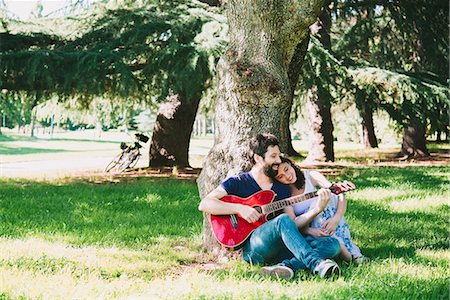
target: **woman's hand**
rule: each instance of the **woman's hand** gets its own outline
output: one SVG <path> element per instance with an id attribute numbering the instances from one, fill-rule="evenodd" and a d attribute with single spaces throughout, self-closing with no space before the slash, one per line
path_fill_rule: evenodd
<path id="1" fill-rule="evenodd" d="M 321 228 L 307 228 L 309 229 L 305 230 L 305 234 L 309 235 L 315 238 L 326 237 L 330 236 L 331 235 L 327 233 Z"/>
<path id="2" fill-rule="evenodd" d="M 315 206 L 316 207 L 312 208 L 317 210 L 317 213 L 319 213 L 323 211 L 327 205 L 330 199 L 331 195 L 331 193 L 329 189 L 323 189 L 323 188 L 318 191 L 318 198 L 316 202 Z"/>
<path id="3" fill-rule="evenodd" d="M 337 226 L 339 222 L 339 219 L 333 217 L 325 221 L 321 229 L 323 230 L 330 235 L 333 235 L 335 232 Z"/>
<path id="4" fill-rule="evenodd" d="M 349 181 L 342 181 L 344 182 L 333 183 L 331 184 L 330 189 L 332 189 L 334 194 L 338 195 L 345 192 L 353 190 L 356 188 L 355 184 Z"/>

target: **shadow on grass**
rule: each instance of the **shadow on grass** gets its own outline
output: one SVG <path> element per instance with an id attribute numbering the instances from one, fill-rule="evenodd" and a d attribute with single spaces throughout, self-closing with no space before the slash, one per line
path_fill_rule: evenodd
<path id="1" fill-rule="evenodd" d="M 48 141 L 53 141 L 72 142 L 81 142 L 98 143 L 119 144 L 122 142 L 120 141 L 107 140 L 83 139 L 79 139 L 61 138 L 51 138 L 53 139 L 48 139 Z M 131 138 L 128 140 L 123 141 L 130 144 L 133 140 Z"/>
<path id="2" fill-rule="evenodd" d="M 122 143 L 120 141 L 110 140 L 105 140 L 87 139 L 65 138 L 38 138 L 36 137 L 18 136 L 0 135 L 0 143 L 5 142 L 10 142 L 25 141 L 29 142 L 38 141 L 51 141 L 72 142 L 79 142 L 100 143 L 107 143 L 118 144 Z M 131 142 L 134 140 L 130 137 L 129 139 L 124 141 L 125 142 Z"/>
<path id="3" fill-rule="evenodd" d="M 3 134 L 4 135 L 0 135 L 0 142 L 8 142 L 25 141 L 34 141 L 39 140 L 35 137 L 21 136 L 11 136 Z"/>
<path id="4" fill-rule="evenodd" d="M 193 182 L 182 182 L 169 179 L 163 179 L 153 180 L 143 179 L 127 183 L 98 185 L 82 182 L 70 182 L 59 185 L 49 183 L 25 181 L 2 181 L 0 185 L 0 234 L 5 237 L 20 238 L 28 236 L 43 236 L 49 239 L 62 237 L 67 238 L 69 242 L 76 244 L 93 244 L 127 246 L 142 248 L 156 241 L 160 237 L 187 237 L 200 234 L 203 215 L 198 212 L 197 207 L 199 201 L 197 187 Z"/>
<path id="5" fill-rule="evenodd" d="M 405 257 L 415 257 L 416 250 L 425 248 L 430 249 L 447 249 L 449 241 L 447 228 L 448 228 L 449 207 L 444 205 L 437 207 L 430 211 L 415 210 L 404 212 L 393 211 L 383 202 L 378 203 L 369 199 L 366 201 L 349 201 L 348 220 L 354 219 L 358 223 L 363 225 L 355 228 L 350 224 L 352 236 L 363 242 L 359 245 L 365 254 L 372 258 Z M 404 168 L 379 167 L 375 168 L 357 169 L 350 170 L 352 180 L 360 189 L 369 188 L 386 188 L 388 197 L 390 192 L 405 190 L 405 185 L 410 194 L 414 195 L 416 190 L 418 194 L 432 195 L 448 188 L 448 167 L 414 167 Z"/>
<path id="6" fill-rule="evenodd" d="M 143 178 L 138 180 L 116 184 L 96 184 L 74 181 L 62 183 L 4 180 L 0 180 L 0 235 L 10 237 L 22 237 L 31 235 L 54 236 L 66 236 L 72 243 L 89 244 L 122 245 L 137 247 L 144 247 L 162 237 L 181 237 L 185 238 L 201 234 L 203 216 L 197 209 L 199 199 L 197 187 L 194 182 L 171 179 L 153 179 Z M 448 249 L 448 220 L 449 210 L 447 206 L 442 206 L 430 211 L 395 212 L 378 203 L 362 201 L 352 201 L 348 213 L 352 235 L 357 238 L 364 253 L 373 258 L 404 257 L 414 257 L 416 249 Z M 417 181 L 414 185 L 418 190 L 427 189 L 430 183 L 434 183 L 433 188 L 438 190 L 440 185 L 444 186 L 447 182 L 439 175 L 429 175 L 434 172 L 445 172 L 445 168 L 428 167 L 430 168 L 392 170 L 383 167 L 378 170 L 368 170 L 354 181 L 360 188 L 371 187 L 375 184 L 385 185 L 392 189 L 405 181 Z"/>
<path id="7" fill-rule="evenodd" d="M 447 228 L 448 216 L 448 208 L 443 207 L 432 213 L 424 212 L 393 212 L 376 205 L 369 203 L 355 202 L 351 204 L 352 209 L 349 213 L 352 217 L 364 225 L 359 228 L 351 228 L 352 236 L 363 242 L 359 246 L 367 256 L 374 258 L 405 257 L 415 257 L 417 249 L 447 249 L 449 240 Z"/>
<path id="8" fill-rule="evenodd" d="M 364 188 L 385 187 L 390 189 L 397 188 L 401 188 L 403 184 L 409 184 L 418 189 L 423 190 L 444 188 L 447 183 L 448 185 L 448 167 L 442 166 L 422 167 L 409 167 L 405 168 L 385 167 L 376 167 L 353 169 L 347 169 L 345 177 L 355 183 L 358 188 Z M 434 175 L 430 175 L 431 172 Z"/>
<path id="9" fill-rule="evenodd" d="M 77 151 L 68 150 L 60 149 L 55 149 L 37 148 L 23 147 L 19 147 L 11 148 L 3 146 L 0 146 L 0 155 L 16 155 L 35 154 L 50 153 L 71 152 L 79 152 Z"/>

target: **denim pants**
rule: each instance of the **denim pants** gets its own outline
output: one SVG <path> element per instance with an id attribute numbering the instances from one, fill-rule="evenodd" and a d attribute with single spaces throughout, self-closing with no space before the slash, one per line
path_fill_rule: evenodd
<path id="1" fill-rule="evenodd" d="M 276 264 L 281 262 L 295 271 L 306 268 L 313 270 L 320 261 L 325 258 L 332 258 L 338 256 L 340 252 L 340 245 L 337 239 L 330 237 L 319 238 L 303 237 L 299 231 L 294 221 L 286 214 L 283 214 L 265 223 L 259 227 L 253 232 L 243 248 L 243 258 L 246 262 L 256 264 Z"/>

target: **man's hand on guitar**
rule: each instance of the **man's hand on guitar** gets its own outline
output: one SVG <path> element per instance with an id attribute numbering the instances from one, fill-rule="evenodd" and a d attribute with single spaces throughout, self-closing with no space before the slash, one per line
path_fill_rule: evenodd
<path id="1" fill-rule="evenodd" d="M 260 219 L 261 215 L 257 210 L 250 206 L 244 205 L 240 205 L 239 212 L 238 211 L 239 216 L 246 220 L 247 222 L 252 223 L 257 221 Z"/>

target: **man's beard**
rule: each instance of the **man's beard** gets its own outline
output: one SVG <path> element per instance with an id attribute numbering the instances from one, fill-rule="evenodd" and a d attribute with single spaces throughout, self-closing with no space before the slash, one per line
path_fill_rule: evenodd
<path id="1" fill-rule="evenodd" d="M 263 169 L 264 174 L 269 177 L 273 179 L 275 176 L 276 175 L 276 171 L 274 170 L 274 166 L 278 164 L 269 164 L 271 165 L 266 164 Z"/>

